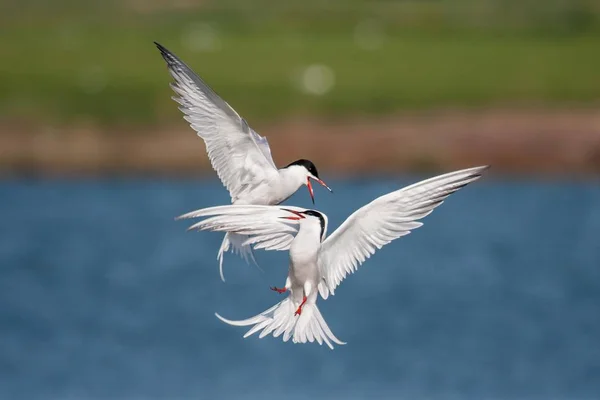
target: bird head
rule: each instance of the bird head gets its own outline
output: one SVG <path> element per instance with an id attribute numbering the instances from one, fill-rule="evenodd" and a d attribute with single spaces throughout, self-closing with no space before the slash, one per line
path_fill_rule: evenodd
<path id="1" fill-rule="evenodd" d="M 320 179 L 317 169 L 313 162 L 309 160 L 304 159 L 300 159 L 292 163 L 284 168 L 297 168 L 301 177 L 303 184 L 307 186 L 313 205 L 315 202 L 314 197 L 314 193 L 311 181 L 312 180 L 316 181 L 331 192 L 333 191 L 326 185 L 324 181 Z"/>
<path id="2" fill-rule="evenodd" d="M 326 230 L 328 221 L 326 215 L 318 211 L 314 210 L 309 210 L 299 211 L 283 208 L 283 210 L 291 214 L 279 218 L 290 220 L 295 222 L 301 225 L 307 224 L 312 225 L 320 228 L 320 240 L 323 241 L 325 237 Z"/>

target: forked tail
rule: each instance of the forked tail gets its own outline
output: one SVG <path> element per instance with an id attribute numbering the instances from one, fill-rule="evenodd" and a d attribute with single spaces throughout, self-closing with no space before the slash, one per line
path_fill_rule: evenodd
<path id="1" fill-rule="evenodd" d="M 291 338 L 294 343 L 318 342 L 320 346 L 325 342 L 330 349 L 334 348 L 332 342 L 339 345 L 347 344 L 338 339 L 331 331 L 322 316 L 315 303 L 307 303 L 303 306 L 301 316 L 294 315 L 299 304 L 295 304 L 289 297 L 265 311 L 253 317 L 243 320 L 234 321 L 226 319 L 216 313 L 217 318 L 230 325 L 237 326 L 254 326 L 243 336 L 245 338 L 255 333 L 261 331 L 258 338 L 262 338 L 272 333 L 274 337 L 278 337 L 283 334 L 283 341 L 286 342 Z"/>
<path id="2" fill-rule="evenodd" d="M 223 270 L 223 259 L 224 253 L 231 249 L 233 253 L 238 254 L 248 263 L 250 263 L 250 259 L 258 268 L 258 266 L 254 258 L 251 246 L 243 245 L 244 241 L 248 239 L 248 236 L 231 233 L 226 233 L 221 246 L 218 253 L 217 258 L 219 262 L 219 268 L 220 276 L 223 282 L 225 281 Z"/>

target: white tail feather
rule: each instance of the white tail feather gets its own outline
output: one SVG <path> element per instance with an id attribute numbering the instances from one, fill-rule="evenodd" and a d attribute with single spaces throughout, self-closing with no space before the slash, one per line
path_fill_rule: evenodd
<path id="1" fill-rule="evenodd" d="M 244 335 L 244 339 L 260 331 L 259 338 L 262 338 L 272 333 L 274 337 L 278 337 L 283 334 L 283 341 L 286 342 L 291 338 L 293 343 L 318 342 L 321 346 L 324 342 L 331 349 L 335 348 L 332 343 L 340 345 L 346 344 L 338 339 L 329 328 L 315 304 L 307 303 L 303 306 L 301 315 L 297 316 L 295 314 L 298 305 L 293 302 L 289 296 L 279 303 L 258 315 L 244 320 L 235 321 L 226 319 L 218 314 L 214 314 L 222 321 L 230 325 L 237 326 L 252 326 L 248 332 Z"/>
<path id="2" fill-rule="evenodd" d="M 223 256 L 230 248 L 234 254 L 238 254 L 249 264 L 251 260 L 258 267 L 253 254 L 251 246 L 243 244 L 248 240 L 248 236 L 231 233 L 226 233 L 220 248 L 218 252 L 217 259 L 219 263 L 219 270 L 221 279 L 224 283 L 225 281 L 223 270 Z"/>

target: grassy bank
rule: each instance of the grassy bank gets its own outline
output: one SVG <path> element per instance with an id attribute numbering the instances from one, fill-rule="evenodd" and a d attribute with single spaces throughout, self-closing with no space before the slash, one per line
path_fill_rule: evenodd
<path id="1" fill-rule="evenodd" d="M 551 11 L 526 13 L 524 8 L 511 17 L 511 8 L 500 8 L 492 13 L 465 1 L 403 2 L 309 2 L 303 7 L 262 2 L 203 2 L 191 8 L 177 3 L 169 5 L 157 0 L 148 2 L 129 2 L 118 5 L 58 2 L 51 8 L 44 2 L 27 2 L 8 10 L 0 19 L 3 27 L 0 42 L 4 62 L 0 63 L 0 113 L 4 119 L 43 124 L 71 125 L 84 121 L 103 126 L 167 123 L 181 120 L 168 88 L 169 76 L 152 41 L 157 40 L 178 54 L 243 115 L 252 121 L 273 119 L 296 114 L 310 115 L 385 114 L 401 110 L 451 106 L 533 105 L 555 106 L 592 103 L 600 98 L 600 39 L 596 9 L 586 7 L 555 11 L 557 2 L 543 6 Z M 322 94 L 311 94 L 301 82 L 309 78 L 306 66 L 324 65 L 331 87 Z"/>

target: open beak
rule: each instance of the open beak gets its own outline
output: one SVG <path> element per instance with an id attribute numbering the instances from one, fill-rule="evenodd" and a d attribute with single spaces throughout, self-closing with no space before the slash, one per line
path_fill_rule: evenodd
<path id="1" fill-rule="evenodd" d="M 310 179 L 310 177 L 307 177 L 307 185 L 310 196 L 313 204 L 315 203 L 314 196 L 314 194 Z"/>
<path id="2" fill-rule="evenodd" d="M 287 209 L 282 209 L 293 214 L 294 214 L 294 216 L 284 217 L 280 217 L 280 218 L 292 220 L 298 220 L 303 219 L 306 217 L 299 212 Z"/>
<path id="3" fill-rule="evenodd" d="M 307 185 L 313 204 L 315 203 L 313 189 L 311 183 L 311 179 L 313 179 L 323 186 L 331 192 L 333 192 L 332 189 L 327 186 L 323 180 L 322 182 L 322 180 L 312 176 L 308 176 L 310 177 L 307 177 Z"/>

